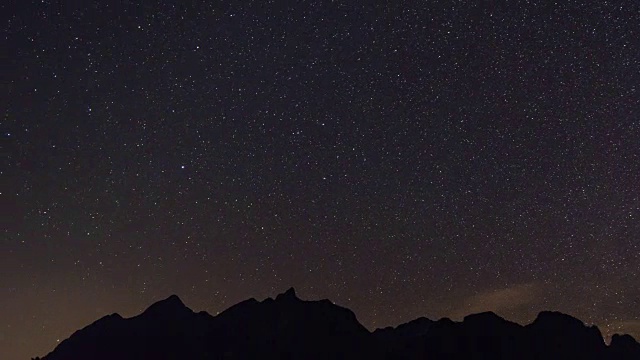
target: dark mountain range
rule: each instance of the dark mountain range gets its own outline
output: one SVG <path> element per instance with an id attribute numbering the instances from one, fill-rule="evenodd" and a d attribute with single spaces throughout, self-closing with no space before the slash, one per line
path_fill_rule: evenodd
<path id="1" fill-rule="evenodd" d="M 612 359 L 640 359 L 640 344 L 629 335 L 614 335 L 610 345 L 606 345 L 598 328 L 594 326 L 588 327 L 578 319 L 556 312 L 541 312 L 533 323 L 524 326 L 505 320 L 491 312 L 469 315 L 460 323 L 445 318 L 437 321 L 420 318 L 395 328 L 391 327 L 370 332 L 358 322 L 354 313 L 327 300 L 313 301 L 300 300 L 292 288 L 275 298 L 262 301 L 250 299 L 233 306 L 217 316 L 212 316 L 205 312 L 194 313 L 175 295 L 152 305 L 140 315 L 126 319 L 117 314 L 109 315 L 78 331 L 45 356 L 42 360 L 111 359 L 127 360 L 140 359 Z"/>

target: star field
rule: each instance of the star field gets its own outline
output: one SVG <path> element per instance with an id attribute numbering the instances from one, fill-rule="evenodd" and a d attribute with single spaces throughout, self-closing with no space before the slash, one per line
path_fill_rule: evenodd
<path id="1" fill-rule="evenodd" d="M 623 332 L 640 336 L 640 2 L 525 2 L 507 5 L 472 2 L 402 2 L 372 6 L 363 2 L 284 1 L 118 4 L 111 1 L 81 4 L 42 2 L 6 4 L 3 100 L 1 185 L 3 234 L 0 246 L 0 358 L 24 358 L 44 354 L 74 331 L 111 312 L 132 316 L 153 302 L 176 292 L 192 309 L 216 313 L 245 298 L 274 296 L 292 285 L 304 299 L 328 298 L 352 309 L 369 329 L 398 324 L 419 316 L 460 318 L 468 313 L 491 310 L 513 321 L 530 322 L 540 310 L 559 310 L 599 326 L 604 335 Z"/>

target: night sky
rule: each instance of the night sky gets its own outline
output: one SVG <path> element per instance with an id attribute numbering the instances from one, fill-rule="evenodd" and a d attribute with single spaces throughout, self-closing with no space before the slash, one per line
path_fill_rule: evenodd
<path id="1" fill-rule="evenodd" d="M 520 323 L 530 322 L 540 310 L 561 310 L 599 327 L 605 335 L 623 331 L 640 338 L 640 23 L 640 1 L 531 2 L 508 6 L 481 1 L 395 2 L 391 5 L 320 1 L 240 1 L 208 4 L 101 2 L 33 3 L 19 1 L 3 4 L 2 109 L 0 288 L 0 359 L 42 356 L 74 331 L 107 314 L 135 315 L 153 302 L 176 293 L 193 309 L 216 313 L 243 299 L 272 297 L 293 285 L 302 299 L 328 298 L 353 310 L 368 329 L 398 324 L 420 316 L 460 319 L 464 314 L 489 310 Z"/>

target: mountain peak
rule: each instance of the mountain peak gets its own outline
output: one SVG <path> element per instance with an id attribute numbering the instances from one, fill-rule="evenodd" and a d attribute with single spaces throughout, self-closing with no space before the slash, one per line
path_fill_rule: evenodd
<path id="1" fill-rule="evenodd" d="M 295 290 L 293 287 L 291 287 L 283 293 L 278 295 L 277 294 L 276 300 L 298 300 Z"/>
<path id="2" fill-rule="evenodd" d="M 497 322 L 504 321 L 504 319 L 503 318 L 491 311 L 487 311 L 485 312 L 477 313 L 468 315 L 464 317 L 463 321 L 494 321 L 492 322 L 499 321 Z"/>
<path id="3" fill-rule="evenodd" d="M 611 357 L 613 359 L 640 359 L 640 344 L 630 335 L 626 335 L 614 334 L 611 339 L 610 347 Z"/>
<path id="4" fill-rule="evenodd" d="M 186 307 L 182 301 L 177 295 L 173 294 L 174 295 L 171 295 L 165 299 L 160 301 L 159 303 L 163 303 L 167 306 L 176 307 Z"/>
<path id="5" fill-rule="evenodd" d="M 578 319 L 576 319 L 570 315 L 557 311 L 541 311 L 536 318 L 541 320 L 554 319 L 576 320 Z"/>
<path id="6" fill-rule="evenodd" d="M 188 312 L 190 313 L 192 312 L 182 301 L 178 296 L 174 294 L 149 306 L 143 313 L 142 315 L 169 314 L 176 314 Z"/>
<path id="7" fill-rule="evenodd" d="M 557 326 L 561 324 L 565 326 L 568 326 L 576 328 L 580 328 L 585 327 L 585 324 L 580 320 L 573 317 L 573 316 L 556 311 L 541 311 L 538 315 L 534 321 L 531 325 L 536 325 L 541 326 L 553 324 L 553 326 Z"/>

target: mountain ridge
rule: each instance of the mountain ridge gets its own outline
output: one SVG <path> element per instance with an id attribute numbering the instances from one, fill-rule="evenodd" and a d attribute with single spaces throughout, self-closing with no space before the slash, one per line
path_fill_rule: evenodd
<path id="1" fill-rule="evenodd" d="M 588 326 L 578 319 L 560 312 L 542 311 L 531 324 L 521 325 L 507 320 L 492 312 L 486 312 L 468 315 L 458 322 L 443 318 L 436 321 L 422 317 L 397 326 L 370 331 L 361 324 L 353 311 L 327 300 L 301 300 L 293 287 L 275 297 L 259 301 L 253 298 L 237 303 L 215 316 L 202 311 L 197 313 L 187 307 L 177 295 L 172 295 L 151 305 L 139 315 L 125 318 L 116 313 L 105 316 L 75 332 L 40 360 L 103 359 L 174 359 L 243 359 L 266 358 L 307 359 L 465 359 L 469 358 L 570 359 L 640 359 L 640 344 L 630 335 L 614 335 L 610 345 L 606 345 L 597 326 Z"/>

